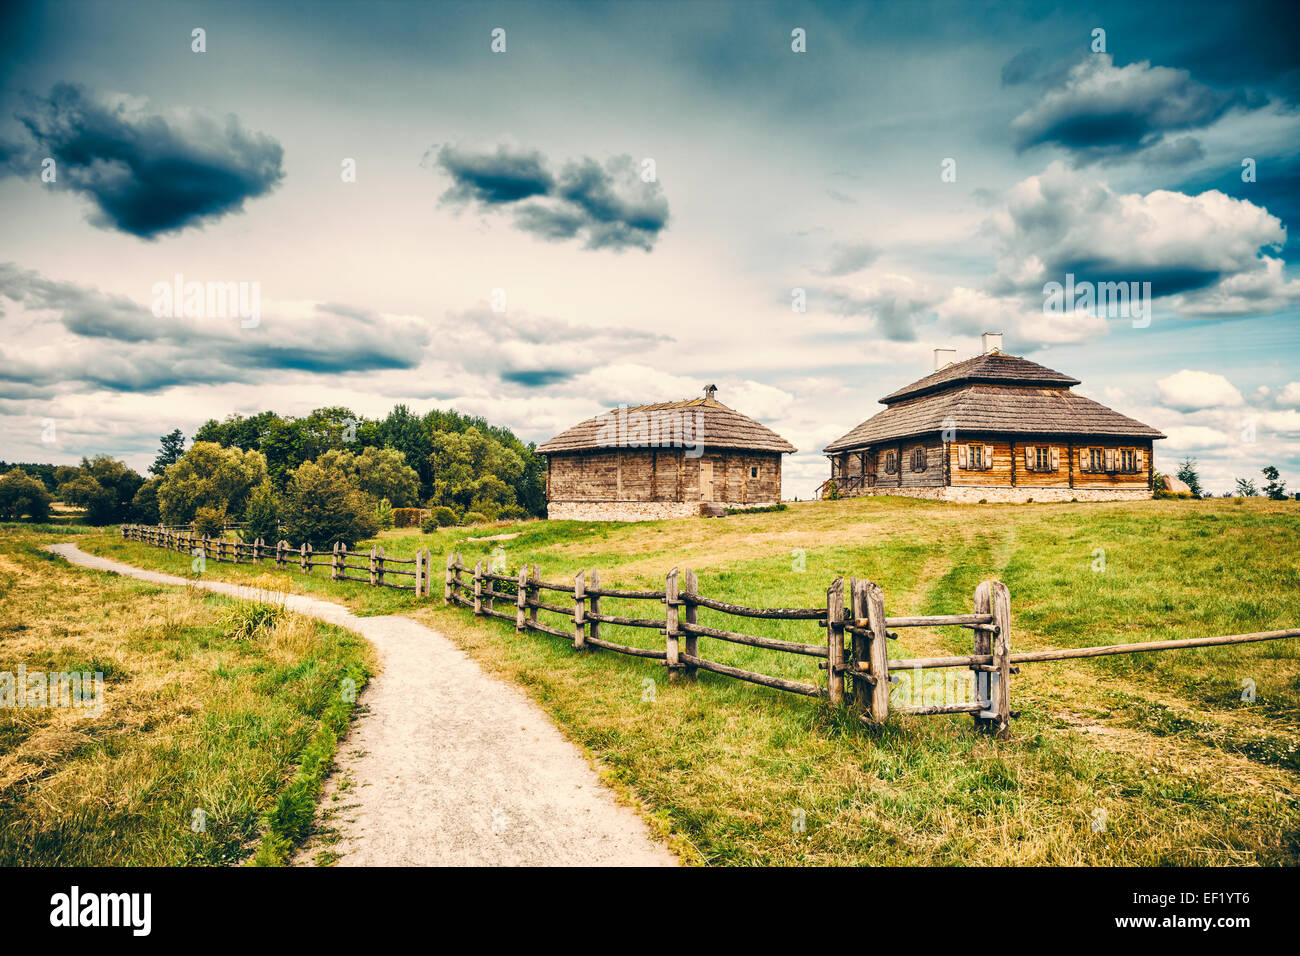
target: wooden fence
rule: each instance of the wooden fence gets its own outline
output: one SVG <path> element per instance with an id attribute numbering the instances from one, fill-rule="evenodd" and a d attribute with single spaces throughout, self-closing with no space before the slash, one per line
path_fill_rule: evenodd
<path id="1" fill-rule="evenodd" d="M 1012 653 L 1011 646 L 1011 597 L 1001 581 L 985 581 L 975 589 L 971 613 L 886 617 L 883 591 L 871 581 L 852 578 L 836 578 L 827 589 L 824 605 L 814 607 L 753 608 L 703 596 L 695 573 L 689 569 L 668 571 L 662 590 L 602 587 L 599 570 L 579 571 L 570 582 L 545 582 L 534 563 L 513 574 L 491 570 L 482 559 L 469 568 L 459 552 L 446 558 L 443 603 L 471 609 L 474 614 L 511 622 L 519 633 L 535 631 L 565 640 L 578 650 L 603 650 L 664 662 L 670 679 L 694 678 L 700 670 L 853 708 L 870 724 L 883 724 L 891 710 L 909 715 L 970 714 L 980 729 L 1001 734 L 1018 714 L 1010 706 L 1010 681 L 1019 664 L 1243 643 L 1300 637 L 1300 628 L 1235 635 Z M 409 590 L 419 597 L 431 597 L 430 551 L 420 548 L 410 560 L 387 557 L 380 546 L 356 553 L 337 543 L 326 559 L 305 544 L 295 550 L 283 540 L 270 547 L 260 539 L 249 544 L 210 539 L 175 530 L 128 525 L 121 528 L 123 538 L 215 560 L 294 567 L 310 574 L 315 567 L 329 567 L 331 579 Z M 800 681 L 731 666 L 704 656 L 701 638 L 816 659 L 826 680 Z M 971 673 L 969 701 L 930 703 L 891 701 L 891 687 L 900 680 L 892 672 L 936 669 L 955 668 Z M 890 658 L 888 646 L 898 628 L 961 627 L 973 632 L 972 654 L 922 658 Z M 826 633 L 806 643 L 702 625 L 698 620 L 701 607 L 735 618 L 813 622 Z M 651 630 L 664 637 L 662 650 L 610 641 L 612 628 Z M 651 604 L 642 617 L 605 613 L 602 598 Z"/>
<path id="2" fill-rule="evenodd" d="M 416 596 L 430 596 L 430 551 L 419 548 L 412 558 L 405 559 L 386 556 L 382 546 L 372 546 L 369 551 L 353 552 L 341 543 L 335 543 L 332 552 L 314 552 L 310 543 L 295 548 L 283 539 L 270 546 L 261 537 L 250 543 L 218 539 L 162 528 L 124 525 L 121 530 L 122 538 L 219 562 L 261 564 L 268 562 L 277 569 L 293 567 L 309 574 L 317 567 L 329 567 L 331 580 L 345 580 L 410 591 Z M 349 571 L 365 571 L 365 576 L 352 575 Z"/>

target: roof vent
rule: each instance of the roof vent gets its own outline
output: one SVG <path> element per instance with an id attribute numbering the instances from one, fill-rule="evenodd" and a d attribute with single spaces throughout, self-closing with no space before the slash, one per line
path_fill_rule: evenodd
<path id="1" fill-rule="evenodd" d="M 716 385 L 710 384 L 703 389 L 703 396 L 706 401 L 714 401 L 717 389 Z"/>
<path id="2" fill-rule="evenodd" d="M 950 364 L 956 361 L 956 350 L 949 348 L 936 348 L 934 351 L 934 371 L 938 371 Z"/>
<path id="3" fill-rule="evenodd" d="M 982 335 L 982 354 L 998 353 L 1002 353 L 1002 332 L 984 332 Z"/>

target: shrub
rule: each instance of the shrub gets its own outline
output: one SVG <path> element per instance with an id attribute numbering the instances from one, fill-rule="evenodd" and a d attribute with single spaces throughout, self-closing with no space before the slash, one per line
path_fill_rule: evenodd
<path id="1" fill-rule="evenodd" d="M 417 508 L 393 508 L 394 527 L 401 528 L 420 526 L 426 514 L 425 509 Z"/>
<path id="2" fill-rule="evenodd" d="M 1153 498 L 1158 500 L 1175 499 L 1190 500 L 1196 498 L 1190 491 L 1184 492 L 1172 492 L 1158 487 L 1153 494 Z"/>
<path id="3" fill-rule="evenodd" d="M 462 517 L 461 525 L 472 525 L 485 523 L 488 519 L 481 512 L 469 511 Z"/>
<path id="4" fill-rule="evenodd" d="M 311 462 L 305 462 L 294 471 L 283 496 L 282 533 L 293 544 L 310 543 L 315 550 L 329 550 L 337 540 L 352 548 L 360 541 L 373 536 L 378 531 L 373 505 L 354 483 L 340 470 L 322 468 Z"/>
<path id="5" fill-rule="evenodd" d="M 394 510 L 388 498 L 382 498 L 376 506 L 375 515 L 377 524 L 380 529 L 389 529 L 393 528 L 395 523 L 394 514 Z"/>
<path id="6" fill-rule="evenodd" d="M 429 510 L 421 525 L 421 530 L 427 533 L 431 533 L 442 527 L 454 526 L 458 524 L 457 516 L 451 508 L 446 506 L 437 506 Z"/>
<path id="7" fill-rule="evenodd" d="M 49 517 L 52 497 L 45 488 L 43 483 L 31 477 L 20 468 L 14 468 L 0 478 L 0 520 L 18 520 L 27 515 L 34 521 L 46 521 Z"/>
<path id="8" fill-rule="evenodd" d="M 497 520 L 503 520 L 514 521 L 523 520 L 529 517 L 527 510 L 521 506 L 515 505 L 508 505 L 499 509 Z"/>
<path id="9" fill-rule="evenodd" d="M 195 512 L 192 524 L 195 535 L 217 538 L 222 535 L 226 521 L 226 514 L 224 508 L 217 508 L 205 506 L 201 506 Z"/>
<path id="10" fill-rule="evenodd" d="M 287 616 L 288 612 L 284 605 L 279 603 L 252 601 L 236 601 L 228 606 L 220 616 L 219 623 L 223 637 L 237 641 L 244 641 L 264 636 L 272 630 Z"/>

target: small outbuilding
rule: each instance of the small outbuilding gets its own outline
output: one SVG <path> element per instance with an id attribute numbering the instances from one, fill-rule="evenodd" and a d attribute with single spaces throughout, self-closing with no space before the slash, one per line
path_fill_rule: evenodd
<path id="1" fill-rule="evenodd" d="M 638 521 L 698 515 L 720 515 L 727 509 L 773 506 L 781 501 L 782 455 L 795 452 L 794 446 L 767 427 L 716 400 L 716 386 L 709 385 L 701 398 L 636 406 L 622 406 L 578 424 L 543 443 L 536 451 L 547 458 L 548 519 Z"/>
<path id="2" fill-rule="evenodd" d="M 956 363 L 953 350 L 936 349 L 934 372 L 880 399 L 886 408 L 825 447 L 832 474 L 819 488 L 820 496 L 897 495 L 959 501 L 1026 501 L 1113 500 L 1151 497 L 1153 490 L 1153 442 L 1166 436 L 1155 429 L 1072 391 L 1080 380 L 1001 350 L 1001 333 L 984 333 L 982 355 Z"/>

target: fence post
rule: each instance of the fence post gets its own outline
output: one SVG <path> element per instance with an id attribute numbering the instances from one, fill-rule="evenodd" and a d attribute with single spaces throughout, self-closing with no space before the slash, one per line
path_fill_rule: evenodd
<path id="1" fill-rule="evenodd" d="M 585 625 L 584 606 L 585 594 L 585 572 L 580 570 L 574 577 L 574 609 L 573 613 L 574 635 L 574 649 L 582 649 L 586 646 L 585 637 Z"/>
<path id="2" fill-rule="evenodd" d="M 310 574 L 312 570 L 312 565 L 311 556 L 312 548 L 309 543 L 304 542 L 301 546 L 300 550 L 301 556 L 301 566 L 303 571 Z"/>
<path id="3" fill-rule="evenodd" d="M 692 625 L 697 624 L 698 608 L 692 599 L 698 594 L 698 584 L 697 577 L 694 571 L 688 568 L 683 571 L 683 590 L 686 598 L 682 601 L 684 609 L 685 623 Z M 689 658 L 699 658 L 698 641 L 698 635 L 687 630 L 684 636 L 685 648 L 685 653 Z M 684 664 L 684 673 L 688 680 L 695 680 L 697 676 L 697 665 L 689 661 Z"/>
<path id="4" fill-rule="evenodd" d="M 376 552 L 377 546 L 372 545 L 369 554 L 369 583 L 372 587 L 376 585 L 377 579 L 377 554 Z"/>
<path id="5" fill-rule="evenodd" d="M 536 625 L 538 621 L 539 606 L 537 606 L 540 601 L 540 571 L 537 565 L 533 563 L 530 570 L 528 599 L 529 603 L 529 620 L 532 625 Z"/>
<path id="6" fill-rule="evenodd" d="M 482 614 L 482 561 L 481 557 L 474 567 L 473 578 L 473 611 L 477 616 Z"/>
<path id="7" fill-rule="evenodd" d="M 991 681 L 990 710 L 996 715 L 988 726 L 994 733 L 1003 734 L 1008 730 L 1011 717 L 1009 702 L 1009 679 L 1011 674 L 1010 655 L 1010 592 L 1005 584 L 996 580 L 991 582 L 990 595 L 991 612 L 994 619 L 993 623 L 997 630 L 992 636 L 993 672 L 989 674 Z"/>
<path id="8" fill-rule="evenodd" d="M 844 690 L 843 666 L 844 662 L 844 583 L 842 577 L 838 577 L 826 591 L 828 700 L 832 705 L 839 706 L 843 704 Z M 852 579 L 850 591 L 851 597 L 856 589 L 856 579 Z"/>
<path id="9" fill-rule="evenodd" d="M 454 567 L 456 563 L 456 552 L 450 552 L 447 557 L 445 571 L 444 594 L 444 605 L 450 605 L 452 600 L 454 575 L 455 574 Z"/>
<path id="10" fill-rule="evenodd" d="M 525 629 L 525 617 L 527 604 L 528 582 L 528 570 L 526 565 L 520 568 L 517 578 L 516 611 L 516 631 L 521 634 Z"/>
<path id="11" fill-rule="evenodd" d="M 987 666 L 975 664 L 971 666 L 974 676 L 974 684 L 977 701 L 991 707 L 991 674 Z M 992 614 L 992 581 L 982 581 L 974 591 L 973 610 L 974 614 Z M 973 655 L 988 655 L 992 653 L 992 631 L 978 627 L 973 630 Z M 973 718 L 977 728 L 988 729 L 990 719 L 987 711 L 974 713 Z"/>
<path id="12" fill-rule="evenodd" d="M 600 636 L 600 622 L 587 616 L 589 637 L 598 640 Z M 598 593 L 588 597 L 588 613 L 593 614 L 600 614 L 600 597 Z M 600 584 L 600 576 L 598 570 L 592 569 L 590 587 L 598 591 Z"/>
<path id="13" fill-rule="evenodd" d="M 674 568 L 667 573 L 664 600 L 665 608 L 666 664 L 669 680 L 676 680 L 681 667 L 679 639 L 680 632 L 679 625 L 678 569 Z"/>
<path id="14" fill-rule="evenodd" d="M 376 547 L 377 575 L 376 584 L 381 587 L 385 585 L 385 572 L 384 549 L 382 545 Z"/>
<path id="15" fill-rule="evenodd" d="M 887 718 L 891 685 L 888 667 L 888 635 L 886 627 L 883 591 L 878 585 L 868 581 L 865 593 L 867 616 L 870 625 L 869 650 L 870 673 L 875 679 L 871 687 L 870 719 L 877 724 L 883 724 Z"/>
<path id="16" fill-rule="evenodd" d="M 484 576 L 485 576 L 486 604 L 486 608 L 489 613 L 495 611 L 495 604 L 494 595 L 496 587 L 496 580 L 490 576 L 495 573 L 492 569 L 492 562 L 485 559 Z"/>

